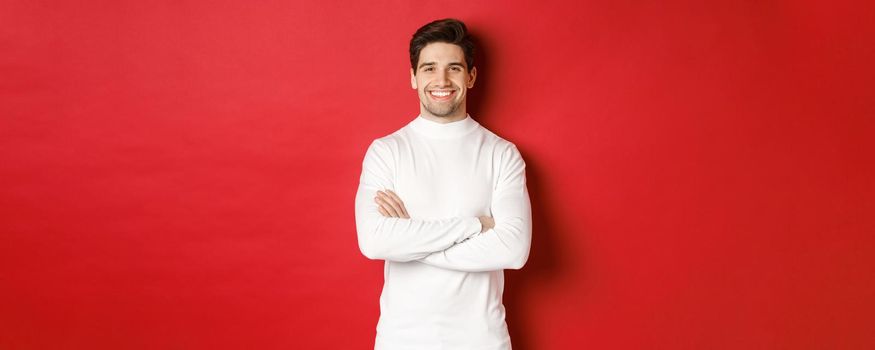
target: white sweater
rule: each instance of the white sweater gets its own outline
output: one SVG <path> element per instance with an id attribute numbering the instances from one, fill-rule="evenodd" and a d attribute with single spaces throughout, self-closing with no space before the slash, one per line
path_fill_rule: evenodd
<path id="1" fill-rule="evenodd" d="M 400 130 L 374 141 L 366 153 L 355 203 L 356 222 L 360 249 L 367 258 L 384 260 L 384 286 L 380 300 L 381 314 L 377 329 L 375 348 L 383 350 L 406 349 L 454 349 L 503 350 L 511 348 L 502 301 L 504 281 L 503 269 L 520 269 L 527 260 L 531 239 L 531 208 L 525 180 L 525 163 L 514 145 L 489 131 L 468 116 L 463 120 L 443 125 L 418 117 Z M 403 200 L 411 219 L 382 217 L 374 200 L 377 190 L 391 189 Z M 478 215 L 495 218 L 495 227 L 482 234 Z"/>

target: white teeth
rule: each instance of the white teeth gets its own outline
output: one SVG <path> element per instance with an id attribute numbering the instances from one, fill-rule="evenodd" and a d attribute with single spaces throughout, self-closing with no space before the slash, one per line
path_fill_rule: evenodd
<path id="1" fill-rule="evenodd" d="M 431 91 L 431 94 L 438 97 L 445 97 L 450 95 L 450 92 L 448 91 L 443 92 L 439 91 Z"/>

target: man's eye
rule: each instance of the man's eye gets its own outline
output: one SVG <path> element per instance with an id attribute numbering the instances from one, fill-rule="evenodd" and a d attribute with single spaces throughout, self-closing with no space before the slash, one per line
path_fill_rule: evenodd
<path id="1" fill-rule="evenodd" d="M 427 67 L 423 69 L 423 71 L 428 72 L 435 70 L 431 67 Z"/>
<path id="2" fill-rule="evenodd" d="M 452 70 L 457 72 L 462 70 L 460 69 L 462 68 L 455 66 L 451 68 L 453 69 Z"/>

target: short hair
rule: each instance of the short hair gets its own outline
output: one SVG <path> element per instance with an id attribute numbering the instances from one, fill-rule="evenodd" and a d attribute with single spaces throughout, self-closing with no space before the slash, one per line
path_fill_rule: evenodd
<path id="1" fill-rule="evenodd" d="M 410 54 L 411 66 L 415 75 L 421 50 L 430 43 L 439 42 L 454 44 L 460 47 L 464 54 L 468 72 L 474 67 L 474 44 L 465 24 L 457 19 L 448 18 L 439 20 L 433 21 L 419 28 L 414 34 L 410 42 L 409 50 Z"/>

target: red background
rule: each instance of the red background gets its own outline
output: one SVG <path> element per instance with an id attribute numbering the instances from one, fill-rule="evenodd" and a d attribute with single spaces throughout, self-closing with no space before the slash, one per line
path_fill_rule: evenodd
<path id="1" fill-rule="evenodd" d="M 58 2 L 5 0 L 0 9 L 0 349 L 363 349 L 372 347 L 383 266 L 360 255 L 355 238 L 353 202 L 364 151 L 371 140 L 398 129 L 418 114 L 418 100 L 409 86 L 407 45 L 412 32 L 427 21 L 450 16 L 465 20 L 480 41 L 479 76 L 469 111 L 484 125 L 518 145 L 526 159 L 535 220 L 533 250 L 526 268 L 507 273 L 508 322 L 516 349 L 875 349 L 875 196 L 872 141 L 875 112 L 875 10 L 870 2 L 813 4 L 796 1 L 644 2 L 615 1 L 496 3 L 469 2 L 109 1 Z"/>

